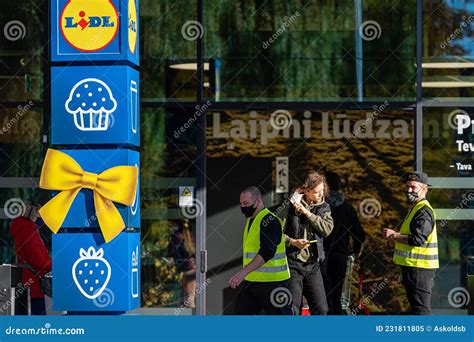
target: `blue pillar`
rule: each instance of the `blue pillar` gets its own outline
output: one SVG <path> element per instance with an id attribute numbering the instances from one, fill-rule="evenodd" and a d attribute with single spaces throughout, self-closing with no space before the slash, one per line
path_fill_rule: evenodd
<path id="1" fill-rule="evenodd" d="M 140 114 L 139 77 L 138 0 L 51 0 L 51 7 L 51 118 L 51 144 L 74 159 L 85 172 L 98 174 L 113 167 L 126 165 L 140 167 Z M 114 203 L 125 224 L 125 229 L 108 243 L 104 239 L 95 213 L 93 190 L 83 188 L 75 198 L 58 233 L 53 236 L 53 309 L 73 314 L 122 313 L 140 307 L 140 197 L 138 184 L 134 202 L 131 206 Z"/>

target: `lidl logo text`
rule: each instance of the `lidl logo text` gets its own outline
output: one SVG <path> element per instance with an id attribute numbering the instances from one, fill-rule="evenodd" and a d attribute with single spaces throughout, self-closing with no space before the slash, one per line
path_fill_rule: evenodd
<path id="1" fill-rule="evenodd" d="M 83 30 L 88 27 L 92 28 L 103 27 L 114 27 L 115 23 L 111 21 L 111 16 L 91 16 L 85 19 L 85 12 L 81 11 L 78 16 L 82 18 L 78 22 L 74 22 L 75 17 L 65 17 L 65 28 L 67 29 L 81 27 L 82 31 Z"/>
<path id="2" fill-rule="evenodd" d="M 119 27 L 119 19 L 117 10 L 112 0 L 69 0 L 64 7 L 59 18 L 61 32 L 66 42 L 71 46 L 83 52 L 92 52 L 101 50 L 108 46 L 116 37 Z"/>

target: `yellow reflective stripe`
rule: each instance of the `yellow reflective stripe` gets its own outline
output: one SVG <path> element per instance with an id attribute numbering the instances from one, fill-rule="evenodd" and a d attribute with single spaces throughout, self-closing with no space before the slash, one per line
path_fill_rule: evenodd
<path id="1" fill-rule="evenodd" d="M 406 245 L 395 244 L 395 250 L 399 250 L 405 252 L 411 252 L 416 254 L 431 255 L 437 255 L 438 253 L 438 248 L 429 248 L 417 247 L 413 247 Z"/>
<path id="2" fill-rule="evenodd" d="M 395 255 L 398 256 L 405 258 L 415 259 L 420 260 L 437 260 L 438 258 L 438 253 L 430 255 L 417 253 L 407 251 L 403 251 L 398 249 L 395 250 Z"/>
<path id="3" fill-rule="evenodd" d="M 271 259 L 267 261 L 273 260 L 277 260 L 282 259 L 286 257 L 286 253 L 282 252 L 284 253 L 276 253 L 272 259 Z M 253 259 L 259 253 L 245 253 L 245 258 Z"/>
<path id="4" fill-rule="evenodd" d="M 273 266 L 265 267 L 261 267 L 251 273 L 255 272 L 274 273 L 285 271 L 289 268 L 288 267 L 285 263 L 285 265 L 279 266 Z"/>
<path id="5" fill-rule="evenodd" d="M 419 246 L 412 246 L 407 244 L 401 243 L 397 243 L 400 245 L 404 247 L 413 248 L 438 248 L 438 243 L 436 242 L 433 242 L 429 243 L 424 243 L 423 245 Z"/>

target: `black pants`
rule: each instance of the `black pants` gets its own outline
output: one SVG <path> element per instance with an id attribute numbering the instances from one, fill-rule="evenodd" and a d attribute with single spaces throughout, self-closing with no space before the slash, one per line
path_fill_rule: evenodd
<path id="1" fill-rule="evenodd" d="M 303 295 L 306 299 L 310 310 L 311 315 L 327 315 L 328 311 L 328 307 L 326 297 L 323 280 L 320 267 L 318 262 L 314 263 L 305 263 L 293 260 L 289 261 L 290 273 L 289 288 L 293 297 L 293 301 L 292 310 L 294 315 L 301 315 L 303 300 Z"/>
<path id="2" fill-rule="evenodd" d="M 46 315 L 46 311 L 45 300 L 44 298 L 32 298 L 31 301 L 31 314 L 34 315 Z"/>
<path id="3" fill-rule="evenodd" d="M 327 255 L 324 264 L 324 269 L 323 276 L 326 294 L 327 302 L 329 310 L 328 315 L 342 315 L 343 313 L 341 305 L 341 297 L 344 283 L 346 276 L 346 272 L 348 256 L 342 254 L 335 253 Z"/>
<path id="4" fill-rule="evenodd" d="M 254 282 L 244 281 L 242 285 L 242 289 L 237 298 L 235 309 L 235 315 L 257 315 L 261 314 L 270 315 L 291 315 L 291 294 L 288 289 L 288 281 L 272 282 Z"/>
<path id="5" fill-rule="evenodd" d="M 432 289 L 434 285 L 434 281 L 436 270 L 434 269 L 426 269 L 402 266 L 402 283 L 405 287 L 406 293 L 411 309 L 411 313 L 414 315 L 431 315 L 431 307 L 430 309 L 431 301 Z"/>

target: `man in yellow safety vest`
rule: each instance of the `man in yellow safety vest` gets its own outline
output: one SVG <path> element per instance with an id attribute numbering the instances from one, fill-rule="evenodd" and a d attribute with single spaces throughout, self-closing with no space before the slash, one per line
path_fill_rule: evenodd
<path id="1" fill-rule="evenodd" d="M 242 282 L 242 290 L 238 296 L 235 309 L 235 313 L 239 315 L 253 315 L 257 314 L 278 315 L 291 315 L 291 306 L 292 298 L 288 286 L 288 280 L 290 276 L 286 254 L 282 223 L 280 219 L 264 206 L 262 195 L 257 187 L 252 186 L 243 190 L 240 195 L 241 210 L 247 219 L 244 229 L 243 240 L 243 268 L 232 277 L 229 282 L 230 288 L 236 289 Z"/>
<path id="2" fill-rule="evenodd" d="M 436 216 L 435 212 L 425 197 L 428 191 L 428 177 L 426 173 L 422 172 L 412 172 L 407 175 L 406 180 L 406 195 L 409 202 L 412 206 L 409 212 L 403 221 L 399 232 L 386 228 L 382 231 L 385 238 L 395 241 L 395 248 L 393 260 L 395 264 L 400 265 L 402 270 L 402 283 L 406 289 L 406 293 L 411 309 L 411 313 L 415 315 L 427 315 L 431 314 L 430 304 L 436 269 L 439 268 L 437 235 L 436 224 Z"/>

